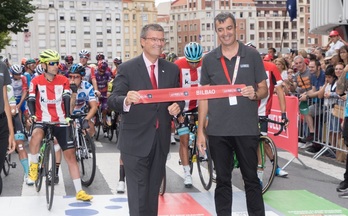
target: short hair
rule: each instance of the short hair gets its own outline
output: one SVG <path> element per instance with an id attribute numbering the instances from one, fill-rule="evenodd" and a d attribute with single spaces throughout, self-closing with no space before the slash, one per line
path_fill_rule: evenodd
<path id="1" fill-rule="evenodd" d="M 332 67 L 327 67 L 325 71 L 325 75 L 327 76 L 331 76 L 335 78 L 336 78 L 335 71 L 334 67 L 330 66 Z"/>
<path id="2" fill-rule="evenodd" d="M 275 53 L 276 53 L 276 49 L 272 47 L 267 49 L 270 50 L 271 50 Z"/>
<path id="3" fill-rule="evenodd" d="M 222 12 L 218 14 L 217 14 L 215 18 L 214 17 L 214 21 L 215 31 L 216 29 L 216 22 L 223 23 L 229 18 L 231 18 L 233 22 L 234 26 L 235 29 L 236 27 L 236 20 L 232 13 L 228 12 Z"/>
<path id="4" fill-rule="evenodd" d="M 314 62 L 316 67 L 321 67 L 321 65 L 320 61 L 319 61 L 315 59 L 311 59 L 310 62 Z"/>
<path id="5" fill-rule="evenodd" d="M 158 24 L 154 23 L 152 24 L 148 24 L 143 27 L 141 31 L 140 38 L 146 38 L 147 34 L 149 30 L 155 31 L 159 31 L 164 33 L 164 30 L 162 26 Z"/>

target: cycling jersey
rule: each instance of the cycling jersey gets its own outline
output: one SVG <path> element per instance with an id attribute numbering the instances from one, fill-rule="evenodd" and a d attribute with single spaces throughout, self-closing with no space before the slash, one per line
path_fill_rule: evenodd
<path id="1" fill-rule="evenodd" d="M 270 62 L 263 61 L 265 70 L 268 78 L 266 80 L 268 88 L 268 95 L 267 97 L 260 100 L 259 105 L 258 112 L 259 116 L 268 116 L 270 113 L 272 105 L 272 100 L 274 92 L 274 88 L 279 85 L 283 82 L 280 73 L 278 69 L 274 63 Z"/>
<path id="2" fill-rule="evenodd" d="M 68 79 L 64 76 L 60 75 L 56 75 L 54 79 L 50 83 L 45 77 L 43 73 L 42 75 L 35 77 L 31 82 L 29 90 L 29 100 L 34 99 L 35 101 L 35 114 L 37 118 L 37 121 L 61 122 L 65 122 L 65 112 L 64 108 L 63 95 L 70 95 L 70 84 Z"/>
<path id="3" fill-rule="evenodd" d="M 201 68 L 202 62 L 200 61 L 195 69 L 192 69 L 189 64 L 185 58 L 182 58 L 174 62 L 179 67 L 180 71 L 180 86 L 184 88 L 198 86 L 201 74 Z M 183 112 L 186 112 L 192 110 L 198 106 L 197 100 L 186 100 L 185 102 L 185 106 Z"/>
<path id="4" fill-rule="evenodd" d="M 83 77 L 83 81 L 84 80 L 88 82 L 91 82 L 92 79 L 95 78 L 95 71 L 94 67 L 91 67 L 87 65 L 86 67 L 85 65 L 85 71 L 86 75 Z"/>
<path id="5" fill-rule="evenodd" d="M 16 104 L 16 100 L 14 94 L 13 86 L 11 85 L 7 85 L 7 93 L 8 99 L 10 106 L 15 106 Z"/>
<path id="6" fill-rule="evenodd" d="M 32 76 L 29 72 L 24 72 L 24 74 L 23 74 L 26 78 L 27 82 L 27 86 L 30 86 L 30 83 L 33 77 Z"/>
<path id="7" fill-rule="evenodd" d="M 16 99 L 17 100 L 20 100 L 22 96 L 22 92 L 28 90 L 28 85 L 26 76 L 21 75 L 21 78 L 17 80 L 15 80 L 12 76 L 11 81 L 11 85 L 13 88 L 13 92 L 14 96 Z M 18 101 L 17 105 L 20 102 Z"/>
<path id="8" fill-rule="evenodd" d="M 95 75 L 95 76 L 97 84 L 98 89 L 102 96 L 106 97 L 107 96 L 108 84 L 108 83 L 111 79 L 111 73 L 107 71 L 106 71 L 102 74 L 99 73 L 97 69 Z"/>
<path id="9" fill-rule="evenodd" d="M 80 87 L 77 91 L 77 96 L 74 109 L 73 112 L 75 114 L 79 112 L 80 112 L 84 113 L 86 109 L 85 109 L 88 104 L 89 101 L 96 101 L 95 93 L 92 84 L 86 81 L 82 81 Z"/>

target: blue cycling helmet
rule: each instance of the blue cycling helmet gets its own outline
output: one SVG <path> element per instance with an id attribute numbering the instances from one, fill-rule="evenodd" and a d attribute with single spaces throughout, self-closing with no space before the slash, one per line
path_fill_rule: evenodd
<path id="1" fill-rule="evenodd" d="M 10 71 L 12 75 L 22 75 L 22 70 L 21 66 L 17 65 L 13 65 L 9 68 L 9 72 Z"/>
<path id="2" fill-rule="evenodd" d="M 201 45 L 195 42 L 191 42 L 185 46 L 184 51 L 185 58 L 190 62 L 199 62 L 202 58 L 203 51 Z"/>
<path id="3" fill-rule="evenodd" d="M 81 76 L 85 76 L 86 72 L 85 71 L 85 67 L 80 63 L 76 64 L 73 64 L 70 68 L 68 72 L 70 74 L 80 74 Z"/>

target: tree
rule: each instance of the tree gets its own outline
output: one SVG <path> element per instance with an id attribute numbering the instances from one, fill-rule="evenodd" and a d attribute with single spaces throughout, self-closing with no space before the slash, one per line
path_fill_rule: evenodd
<path id="1" fill-rule="evenodd" d="M 29 25 L 27 25 L 33 18 L 28 14 L 31 14 L 35 12 L 36 7 L 32 5 L 31 4 L 29 0 L 4 0 L 0 1 L 0 33 L 7 32 L 12 32 L 14 33 L 23 32 L 26 27 Z"/>
<path id="2" fill-rule="evenodd" d="M 0 32 L 0 51 L 5 47 L 9 45 L 10 45 L 11 37 L 10 38 L 9 33 L 8 31 L 6 32 Z"/>

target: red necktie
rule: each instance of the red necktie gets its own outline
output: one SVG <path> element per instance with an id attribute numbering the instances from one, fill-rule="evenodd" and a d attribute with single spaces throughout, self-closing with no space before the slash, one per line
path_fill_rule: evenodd
<path id="1" fill-rule="evenodd" d="M 153 89 L 157 89 L 157 85 L 154 69 L 155 69 L 155 65 L 150 65 L 151 70 L 150 73 L 150 77 L 153 88 Z M 159 122 L 157 118 L 156 121 L 156 130 L 159 126 Z"/>
<path id="2" fill-rule="evenodd" d="M 151 70 L 150 73 L 150 77 L 152 85 L 154 89 L 157 89 L 157 83 L 155 75 L 155 70 L 154 72 L 155 66 L 156 65 L 150 65 Z"/>

